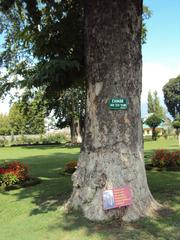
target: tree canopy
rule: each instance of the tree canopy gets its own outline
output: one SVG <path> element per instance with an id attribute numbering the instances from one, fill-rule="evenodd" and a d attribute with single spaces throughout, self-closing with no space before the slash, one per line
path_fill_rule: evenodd
<path id="1" fill-rule="evenodd" d="M 145 122 L 151 129 L 152 127 L 152 139 L 155 140 L 156 140 L 157 136 L 156 131 L 157 126 L 162 122 L 162 120 L 159 116 L 154 113 L 155 114 L 150 115 Z"/>
<path id="2" fill-rule="evenodd" d="M 166 105 L 169 112 L 173 118 L 175 118 L 179 116 L 180 112 L 180 75 L 175 78 L 169 80 L 169 82 L 164 85 L 163 89 L 164 97 L 164 101 Z"/>
<path id="3" fill-rule="evenodd" d="M 85 117 L 86 101 L 86 91 L 84 86 L 75 86 L 77 87 L 72 87 L 65 90 L 63 92 L 59 98 L 59 100 L 55 99 L 56 103 L 52 101 L 48 104 L 53 106 L 49 108 L 51 109 L 54 108 L 54 116 L 56 117 L 57 121 L 56 125 L 61 128 L 68 127 L 70 127 L 71 135 L 71 141 L 75 144 L 78 140 L 78 134 L 80 139 L 81 138 L 83 133 Z"/>
<path id="4" fill-rule="evenodd" d="M 3 45 L 3 50 L 0 56 L 1 62 L 1 66 L 7 67 L 8 71 L 6 75 L 0 80 L 0 96 L 7 92 L 13 87 L 17 86 L 22 88 L 26 87 L 30 89 L 34 87 L 44 87 L 44 92 L 49 99 L 52 95 L 58 97 L 61 90 L 69 87 L 73 84 L 84 80 L 84 5 L 84 1 L 80 0 L 46 1 L 48 0 L 2 0 L 0 6 L 0 32 L 4 34 L 5 41 Z M 144 21 L 151 16 L 151 12 L 147 6 L 143 7 L 144 12 L 143 17 Z M 145 26 L 145 22 L 143 22 L 142 37 L 142 43 L 146 41 L 147 30 Z M 24 77 L 20 80 L 17 76 Z"/>
<path id="5" fill-rule="evenodd" d="M 9 120 L 8 115 L 4 114 L 0 114 L 0 135 L 10 135 L 11 131 L 9 125 Z"/>
<path id="6" fill-rule="evenodd" d="M 47 114 L 53 109 L 56 117 L 58 117 L 58 126 L 61 127 L 71 125 L 72 121 L 72 115 L 80 118 L 81 128 L 85 112 L 85 95 L 83 101 L 80 101 L 82 105 L 79 109 L 79 102 L 72 112 L 71 105 L 66 103 L 67 97 L 73 96 L 73 89 L 77 94 L 77 89 L 82 89 L 81 86 L 84 85 L 85 77 L 84 42 L 84 1 L 80 0 L 65 0 L 61 1 L 33 0 L 29 1 L 25 0 L 6 1 L 2 0 L 0 6 L 0 30 L 4 35 L 5 41 L 3 45 L 3 50 L 0 56 L 1 62 L 1 66 L 7 68 L 7 74 L 1 77 L 0 82 L 0 96 L 5 95 L 12 87 L 19 87 L 25 89 L 29 94 L 29 89 L 33 92 L 35 88 L 43 89 L 43 98 L 48 99 Z M 147 29 L 144 22 L 152 15 L 150 10 L 147 6 L 143 6 L 143 13 L 142 43 L 146 42 Z M 76 100 L 81 96 L 82 100 L 82 90 L 76 96 Z"/>
<path id="7" fill-rule="evenodd" d="M 3 46 L 4 50 L 1 55 L 1 65 L 8 68 L 8 73 L 1 81 L 0 87 L 1 91 L 1 95 L 12 87 L 17 86 L 30 88 L 35 87 L 44 86 L 45 91 L 49 96 L 52 95 L 58 94 L 59 90 L 70 86 L 72 82 L 76 82 L 80 80 L 83 69 L 84 54 L 83 49 L 83 13 L 81 1 L 62 1 L 58 2 L 54 1 L 38 1 L 34 0 L 28 1 L 17 1 L 2 1 L 1 5 L 0 26 L 1 32 L 4 32 L 5 41 Z M 14 75 L 20 75 L 24 78 L 21 80 L 13 80 Z M 12 80 L 8 81 L 11 74 Z"/>
<path id="8" fill-rule="evenodd" d="M 45 105 L 42 101 L 42 99 L 39 93 L 34 97 L 34 98 L 30 100 L 28 96 L 28 101 L 25 96 L 22 100 L 18 100 L 18 101 L 14 103 L 10 109 L 8 117 L 9 127 L 14 134 L 40 134 L 44 133 L 45 129 L 44 121 L 45 117 Z"/>
<path id="9" fill-rule="evenodd" d="M 163 119 L 165 117 L 165 113 L 164 108 L 160 105 L 160 101 L 158 96 L 157 91 L 154 91 L 152 94 L 151 91 L 149 91 L 148 94 L 148 113 L 153 113 L 157 115 L 158 117 L 159 115 L 159 118 Z"/>

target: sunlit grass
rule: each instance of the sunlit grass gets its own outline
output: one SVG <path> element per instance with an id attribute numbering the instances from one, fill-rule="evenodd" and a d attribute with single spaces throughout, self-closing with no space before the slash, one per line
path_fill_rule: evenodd
<path id="1" fill-rule="evenodd" d="M 0 239 L 5 240 L 98 240 L 136 240 L 176 240 L 180 239 L 179 235 L 179 207 L 178 203 L 180 194 L 179 188 L 180 172 L 159 172 L 151 171 L 147 173 L 149 185 L 153 194 L 157 200 L 166 205 L 170 209 L 163 215 L 155 219 L 142 219 L 132 224 L 124 224 L 121 226 L 117 222 L 103 223 L 95 223 L 84 219 L 80 213 L 76 212 L 67 215 L 62 207 L 64 202 L 69 198 L 72 190 L 72 185 L 70 177 L 60 175 L 59 172 L 67 162 L 78 158 L 79 152 L 79 148 L 68 148 L 56 146 L 43 146 L 39 147 L 24 147 L 0 148 L 0 161 L 7 160 L 19 160 L 28 164 L 31 175 L 42 179 L 42 183 L 38 185 L 31 187 L 7 192 L 0 195 Z M 161 139 L 156 142 L 145 142 L 145 150 L 146 160 L 149 161 L 154 149 L 161 148 L 176 149 L 176 139 L 172 141 Z"/>

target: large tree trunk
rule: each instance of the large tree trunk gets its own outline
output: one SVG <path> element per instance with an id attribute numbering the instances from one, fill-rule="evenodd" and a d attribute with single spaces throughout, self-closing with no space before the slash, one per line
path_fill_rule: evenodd
<path id="1" fill-rule="evenodd" d="M 141 22 L 142 0 L 90 0 L 86 0 L 86 53 L 88 86 L 87 99 L 87 112 L 85 126 L 85 135 L 77 170 L 73 176 L 73 192 L 69 202 L 69 206 L 82 209 L 86 217 L 93 220 L 105 220 L 114 217 L 118 217 L 126 221 L 136 220 L 141 216 L 149 215 L 157 206 L 148 188 L 143 158 L 142 129 L 140 110 L 141 80 Z M 126 185 L 130 186 L 132 190 L 133 204 L 130 206 L 112 210 L 104 211 L 102 204 L 102 190 L 121 187 Z M 127 98 L 129 102 L 128 110 L 110 110 L 108 106 L 108 100 L 115 97 Z"/>

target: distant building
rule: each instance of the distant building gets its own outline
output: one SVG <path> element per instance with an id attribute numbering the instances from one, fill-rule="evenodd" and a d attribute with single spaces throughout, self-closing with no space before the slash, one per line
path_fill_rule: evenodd
<path id="1" fill-rule="evenodd" d="M 158 132 L 158 135 L 161 136 L 162 136 L 167 129 L 167 127 L 165 123 L 163 122 L 157 127 L 156 128 L 156 132 Z M 143 126 L 143 134 L 144 138 L 146 136 L 152 136 L 152 130 L 148 125 L 144 123 Z"/>
<path id="2" fill-rule="evenodd" d="M 172 128 L 171 124 L 171 120 L 168 118 L 164 119 L 163 118 L 161 124 L 159 124 L 156 128 L 156 132 L 158 132 L 158 135 L 161 136 L 166 132 L 167 133 L 169 133 Z M 147 115 L 142 119 L 143 125 L 143 135 L 144 137 L 148 136 L 152 136 L 152 130 L 145 122 L 148 118 L 148 117 L 152 115 L 154 113 L 151 113 Z"/>

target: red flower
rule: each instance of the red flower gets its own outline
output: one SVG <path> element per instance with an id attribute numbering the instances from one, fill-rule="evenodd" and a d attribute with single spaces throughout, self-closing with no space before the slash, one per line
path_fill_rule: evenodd
<path id="1" fill-rule="evenodd" d="M 17 161 L 13 161 L 15 162 L 8 163 L 4 163 L 4 166 L 2 167 L 0 167 L 0 174 L 5 174 L 10 173 L 16 176 L 17 176 L 18 179 L 22 181 L 27 179 L 28 177 L 28 168 L 27 164 L 26 167 L 24 164 Z"/>

